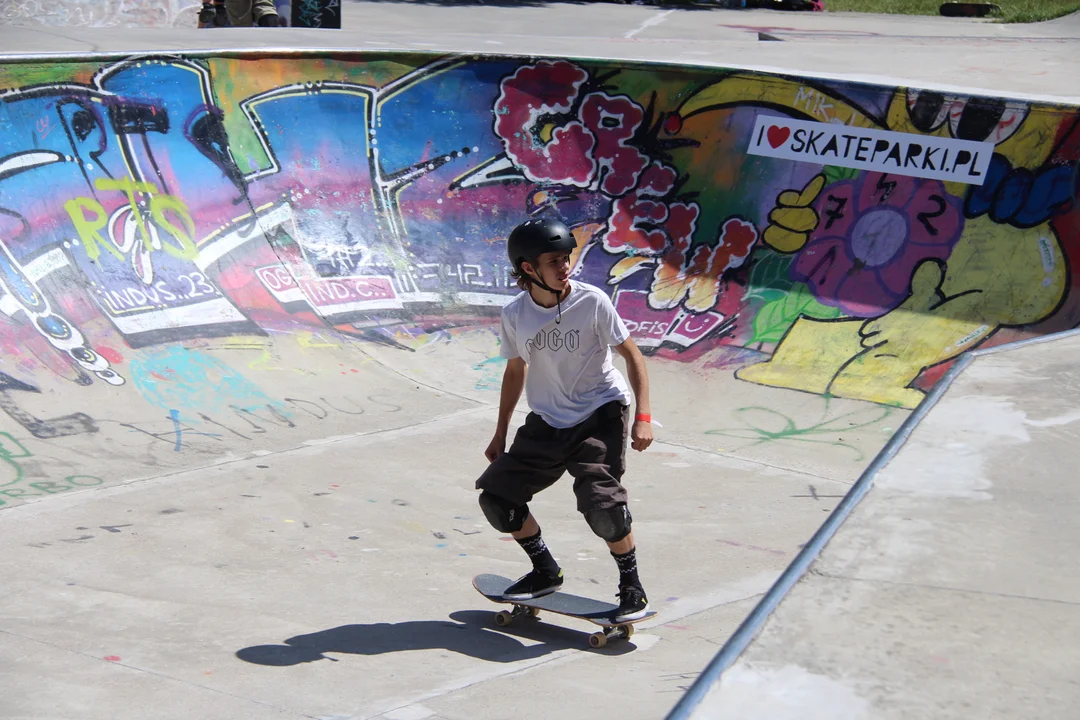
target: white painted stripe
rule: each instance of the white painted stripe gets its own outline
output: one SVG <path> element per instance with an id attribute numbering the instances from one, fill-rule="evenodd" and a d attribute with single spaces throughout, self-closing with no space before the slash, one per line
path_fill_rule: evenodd
<path id="1" fill-rule="evenodd" d="M 158 330 L 245 321 L 245 317 L 226 298 L 218 298 L 200 303 L 128 316 L 115 316 L 106 309 L 106 313 L 122 333 L 130 334 Z"/>
<path id="2" fill-rule="evenodd" d="M 60 249 L 56 248 L 36 258 L 31 262 L 26 264 L 23 269 L 32 282 L 37 282 L 49 274 L 70 264 L 67 254 Z"/>
<path id="3" fill-rule="evenodd" d="M 400 293 L 399 298 L 405 303 L 421 303 L 438 302 L 442 299 L 439 293 L 431 292 L 410 292 L 408 293 Z"/>
<path id="4" fill-rule="evenodd" d="M 23 309 L 21 305 L 9 292 L 0 299 L 0 312 L 2 312 L 9 317 Z"/>
<path id="5" fill-rule="evenodd" d="M 1039 420 L 1025 418 L 1024 423 L 1030 426 L 1037 427 L 1053 427 L 1072 423 L 1080 420 L 1080 411 L 1076 410 L 1056 416 Z"/>
<path id="6" fill-rule="evenodd" d="M 400 300 L 393 298 L 388 298 L 377 300 L 368 300 L 328 305 L 318 305 L 313 307 L 316 313 L 325 316 L 330 316 L 360 311 L 379 309 L 400 309 L 404 306 Z"/>
<path id="7" fill-rule="evenodd" d="M 624 37 L 628 39 L 632 38 L 637 34 L 650 27 L 661 23 L 675 10 L 669 10 L 650 18 L 645 21 L 637 28 L 625 34 Z"/>
<path id="8" fill-rule="evenodd" d="M 21 172 L 36 167 L 62 161 L 64 157 L 58 153 L 50 151 L 33 151 L 18 154 L 7 158 L 0 162 L 0 176 L 10 173 Z"/>
<path id="9" fill-rule="evenodd" d="M 456 298 L 461 302 L 468 305 L 491 306 L 496 306 L 500 307 L 504 306 L 513 299 L 514 295 L 504 295 L 484 293 L 466 292 L 456 293 Z"/>
<path id="10" fill-rule="evenodd" d="M 297 286 L 289 289 L 279 291 L 268 288 L 277 300 L 283 304 L 288 304 L 302 302 L 306 304 L 310 304 L 307 298 Z"/>
<path id="11" fill-rule="evenodd" d="M 264 234 L 292 219 L 292 207 L 286 203 L 258 217 L 253 228 L 248 224 L 246 233 L 238 229 L 211 241 L 207 245 L 200 248 L 199 254 L 194 263 L 199 269 L 204 271 L 215 262 L 233 250 L 245 243 L 254 240 L 265 240 Z"/>

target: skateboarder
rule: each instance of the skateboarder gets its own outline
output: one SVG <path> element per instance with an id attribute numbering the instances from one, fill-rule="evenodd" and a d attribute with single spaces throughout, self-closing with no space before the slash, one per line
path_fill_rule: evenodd
<path id="1" fill-rule="evenodd" d="M 501 318 L 501 355 L 508 360 L 503 378 L 497 428 L 485 454 L 490 463 L 476 482 L 481 509 L 495 529 L 512 534 L 531 559 L 534 568 L 504 592 L 507 599 L 529 599 L 555 592 L 563 583 L 563 572 L 542 539 L 540 527 L 526 504 L 537 493 L 555 483 L 567 470 L 574 478 L 573 488 L 579 510 L 593 532 L 605 541 L 619 569 L 619 605 L 616 622 L 643 618 L 649 605 L 638 574 L 627 492 L 620 481 L 624 471 L 628 428 L 634 450 L 643 451 L 653 442 L 646 368 L 643 357 L 608 297 L 599 288 L 570 279 L 570 256 L 577 243 L 565 224 L 552 219 L 532 219 L 514 228 L 508 239 L 508 255 L 521 292 L 503 308 Z M 523 388 L 531 411 L 517 433 L 509 451 L 505 450 L 509 423 Z M 611 363 L 612 346 L 625 359 L 637 406 L 632 429 L 629 420 L 630 393 L 623 375 Z"/>

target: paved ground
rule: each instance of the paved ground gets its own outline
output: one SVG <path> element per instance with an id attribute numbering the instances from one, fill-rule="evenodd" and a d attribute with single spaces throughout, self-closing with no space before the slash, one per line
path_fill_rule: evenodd
<path id="1" fill-rule="evenodd" d="M 204 468 L 154 473 L 150 457 L 174 455 L 172 434 L 150 448 L 126 429 L 105 426 L 97 442 L 114 446 L 114 461 L 88 446 L 84 473 L 113 471 L 102 487 L 29 501 L 3 510 L 1 571 L 6 579 L 0 655 L 0 714 L 7 718 L 237 717 L 446 718 L 492 717 L 490 707 L 518 718 L 547 718 L 566 710 L 565 696 L 575 697 L 575 716 L 659 717 L 667 712 L 907 413 L 851 401 L 833 401 L 734 381 L 728 371 L 652 361 L 656 415 L 665 425 L 654 448 L 629 460 L 642 572 L 660 614 L 626 645 L 592 652 L 585 645 L 590 626 L 561 618 L 500 630 L 491 622 L 497 609 L 471 589 L 468 578 L 479 572 L 522 572 L 522 551 L 489 528 L 476 506 L 472 481 L 486 463 L 481 454 L 493 428 L 497 395 L 471 367 L 495 351 L 492 332 L 477 331 L 406 354 L 387 348 L 354 349 L 350 364 L 362 370 L 343 385 L 332 378 L 345 350 L 300 361 L 273 346 L 274 357 L 311 371 L 304 397 L 354 412 L 366 393 L 378 400 L 364 416 L 297 419 L 296 428 L 267 427 L 266 442 L 226 435 L 225 442 L 184 436 L 185 449 L 206 453 Z M 532 505 L 575 590 L 601 598 L 613 597 L 616 574 L 607 552 L 572 509 L 569 485 L 558 485 Z M 293 383 L 273 362 L 245 373 L 255 384 Z M 768 441 L 763 431 L 784 429 L 770 412 L 740 413 L 750 406 L 782 412 L 798 431 Z M 834 427 L 865 424 L 835 437 L 811 430 L 829 419 Z M 144 480 L 121 481 L 141 452 Z M 76 444 L 52 442 L 52 454 L 75 452 Z"/>
<path id="2" fill-rule="evenodd" d="M 699 710 L 698 717 L 749 720 L 898 718 L 1059 718 L 1071 716 L 1080 699 L 1080 665 L 1074 649 L 1080 640 L 1080 591 L 1075 546 L 1080 539 L 1074 519 L 1080 507 L 1072 470 L 1078 460 L 1080 377 L 1074 363 L 1080 340 L 1074 337 L 978 358 L 955 382 L 919 426 L 903 450 L 876 478 L 875 488 L 857 508 L 804 579 L 773 614 L 756 641 L 727 673 Z"/>
<path id="3" fill-rule="evenodd" d="M 85 28 L 48 26 L 28 16 L 0 29 L 3 52 L 32 53 L 122 52 L 266 47 L 269 43 L 297 48 L 394 49 L 623 58 L 762 69 L 898 85 L 929 85 L 986 92 L 993 95 L 1028 96 L 1076 103 L 1080 100 L 1075 81 L 1077 48 L 1080 43 L 1080 17 L 1073 16 L 1046 23 L 1011 25 L 957 18 L 723 10 L 706 7 L 667 9 L 650 6 L 605 3 L 491 2 L 485 4 L 396 0 L 368 2 L 344 0 L 341 31 L 293 29 L 229 29 L 197 32 L 186 28 Z M 75 0 L 54 0 L 53 4 L 77 4 Z M 782 42 L 762 40 L 763 34 Z"/>

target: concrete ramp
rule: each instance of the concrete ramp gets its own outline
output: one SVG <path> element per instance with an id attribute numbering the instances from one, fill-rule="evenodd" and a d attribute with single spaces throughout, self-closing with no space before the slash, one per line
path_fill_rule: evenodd
<path id="1" fill-rule="evenodd" d="M 828 718 L 871 718 L 1062 717 L 1080 700 L 1075 653 L 1080 597 L 1077 593 L 1074 519 L 1079 501 L 1070 468 L 1077 462 L 1077 381 L 1074 358 L 1080 346 L 1076 332 L 1057 340 L 1025 344 L 980 356 L 939 392 L 902 448 L 873 474 L 874 489 L 845 522 L 803 580 L 778 606 L 755 639 L 694 707 L 688 700 L 674 717 L 765 719 L 824 717 L 806 708 L 828 708 Z M 736 658 L 734 642 L 717 657 Z"/>
<path id="2" fill-rule="evenodd" d="M 1075 326 L 1074 264 L 1080 241 L 1075 180 L 1080 141 L 1075 107 L 699 67 L 475 55 L 239 52 L 7 59 L 0 69 L 0 450 L 4 593 L 0 716 L 25 718 L 228 717 L 427 718 L 580 716 L 658 717 L 669 710 L 935 382 L 963 351 Z M 529 216 L 562 217 L 576 234 L 575 277 L 606 290 L 648 355 L 658 444 L 630 457 L 629 484 L 644 583 L 659 614 L 627 645 L 584 651 L 587 628 L 568 622 L 495 629 L 492 606 L 469 587 L 477 572 L 523 573 L 523 553 L 485 523 L 473 488 L 495 420 L 502 371 L 496 328 L 499 308 L 515 294 L 504 252 L 508 230 Z M 615 564 L 572 507 L 569 485 L 558 485 L 532 505 L 574 591 L 605 599 L 615 594 Z"/>

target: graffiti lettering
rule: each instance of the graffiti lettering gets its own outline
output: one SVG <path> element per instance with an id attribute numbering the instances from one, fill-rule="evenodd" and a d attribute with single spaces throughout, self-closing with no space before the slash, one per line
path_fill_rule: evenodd
<path id="1" fill-rule="evenodd" d="M 825 399 L 820 421 L 806 425 L 780 411 L 764 407 L 745 407 L 736 409 L 736 415 L 744 427 L 706 430 L 706 434 L 723 436 L 728 438 L 747 441 L 746 447 L 769 443 L 791 441 L 801 443 L 824 444 L 850 451 L 853 462 L 860 462 L 865 459 L 865 453 L 850 441 L 844 439 L 844 435 L 876 425 L 890 416 L 895 411 L 888 407 L 880 407 L 873 410 L 858 410 L 835 414 L 830 411 L 830 401 Z"/>
<path id="2" fill-rule="evenodd" d="M 297 27 L 322 28 L 340 28 L 341 23 L 340 12 L 340 0 L 293 0 L 292 7 L 292 26 Z"/>
<path id="3" fill-rule="evenodd" d="M 241 440 L 260 445 L 364 414 L 400 411 L 390 397 L 357 390 L 359 401 L 306 388 L 331 376 L 367 378 L 347 356 L 358 342 L 412 350 L 458 340 L 464 327 L 486 326 L 518 289 L 508 274 L 506 237 L 526 217 L 560 218 L 574 234 L 573 277 L 605 287 L 637 342 L 668 357 L 738 357 L 737 377 L 746 381 L 910 408 L 957 354 L 992 337 L 1073 327 L 1080 315 L 1075 179 L 1080 143 L 1075 111 L 1033 103 L 764 76 L 751 72 L 663 70 L 602 61 L 459 56 L 405 61 L 388 75 L 357 55 L 306 65 L 299 79 L 293 58 L 270 58 L 258 68 L 237 58 L 191 58 L 178 55 L 78 61 L 41 67 L 23 87 L 13 73 L 3 101 L 7 145 L 0 152 L 0 306 L 6 375 L 0 375 L 0 408 L 29 439 L 97 433 L 99 421 L 80 411 L 81 387 L 98 378 L 117 387 L 96 387 L 93 402 L 149 404 L 151 422 L 130 423 L 117 436 L 180 463 L 190 454 L 219 452 Z M 749 442 L 829 439 L 831 417 L 790 427 L 760 408 L 739 415 L 746 427 L 720 428 Z M 468 362 L 477 388 L 496 388 L 502 364 L 486 337 Z M 77 385 L 49 396 L 72 404 L 39 417 L 28 410 L 53 387 L 33 378 L 43 365 Z M 530 338 L 529 352 L 577 352 L 581 338 L 561 328 Z M 306 0 L 292 4 L 308 23 L 323 22 L 336 4 Z M 24 447 L 0 437 L 8 453 L 0 468 L 19 462 Z M 319 377 L 320 344 L 339 366 Z M 945 172 L 956 183 L 899 173 Z M 7 490 L 48 494 L 22 480 Z M 127 362 L 128 386 L 112 367 Z M 332 342 L 308 344 L 313 331 Z"/>
<path id="4" fill-rule="evenodd" d="M 46 420 L 40 419 L 22 408 L 10 394 L 15 391 L 20 391 L 40 394 L 40 389 L 16 379 L 6 373 L 0 372 L 0 408 L 37 438 L 48 439 L 97 432 L 98 427 L 94 419 L 84 413 L 79 412 Z"/>
<path id="5" fill-rule="evenodd" d="M 85 475 L 69 475 L 63 482 L 47 481 L 39 481 L 21 485 L 26 476 L 26 472 L 19 461 L 33 457 L 33 453 L 22 443 L 10 434 L 5 432 L 0 432 L 0 468 L 0 497 L 0 507 L 7 503 L 3 498 L 16 499 L 27 497 L 38 497 L 44 494 L 54 494 L 81 487 L 90 487 L 99 485 L 104 482 L 101 478 Z"/>
<path id="6" fill-rule="evenodd" d="M 809 114 L 828 122 L 832 120 L 831 112 L 835 106 L 829 100 L 828 96 L 812 88 L 804 86 L 800 86 L 797 90 L 794 102 L 794 107 L 803 109 Z"/>
<path id="7" fill-rule="evenodd" d="M 571 115 L 580 88 L 589 77 L 585 71 L 569 62 L 556 61 L 521 67 L 501 84 L 500 95 L 495 104 L 495 132 L 502 141 L 508 156 L 534 182 L 553 182 L 587 188 L 595 175 L 597 163 L 591 154 L 597 140 L 581 121 Z"/>
<path id="8" fill-rule="evenodd" d="M 181 260 L 193 260 L 199 255 L 195 243 L 195 223 L 182 199 L 159 193 L 157 186 L 151 183 L 136 182 L 128 178 L 120 179 L 98 178 L 95 182 L 95 188 L 102 191 L 115 191 L 125 193 L 129 203 L 109 216 L 99 200 L 87 197 L 77 197 L 65 203 L 64 207 L 71 219 L 83 248 L 91 261 L 98 261 L 102 247 L 118 260 L 122 260 L 130 253 L 133 268 L 140 279 L 149 286 L 153 281 L 153 270 L 150 260 L 150 252 L 161 250 Z M 146 195 L 152 225 L 147 224 L 144 210 L 136 199 L 136 194 Z M 161 231 L 176 240 L 176 245 L 163 241 Z M 108 240 L 101 233 L 102 229 L 108 231 Z M 141 242 L 141 247 L 136 249 L 137 242 Z"/>
<path id="9" fill-rule="evenodd" d="M 329 412 L 317 403 L 310 401 L 287 397 L 283 401 L 321 420 L 329 416 Z"/>
<path id="10" fill-rule="evenodd" d="M 121 427 L 171 445 L 178 453 L 186 449 L 197 449 L 190 440 L 201 438 L 221 442 L 225 435 L 215 432 L 207 432 L 207 428 L 181 420 L 181 412 L 172 409 L 162 425 L 154 423 L 116 423 Z M 270 431 L 263 425 L 270 425 L 278 428 L 295 429 L 299 425 L 274 404 L 267 404 L 260 406 L 239 407 L 234 405 L 229 407 L 235 417 L 248 424 L 247 432 L 254 434 L 266 434 Z M 331 403 L 326 397 L 319 397 L 319 401 L 290 397 L 283 402 L 320 421 L 330 417 L 331 411 L 347 415 L 363 415 L 366 411 L 365 407 L 347 396 L 340 396 L 338 404 Z M 214 426 L 244 440 L 252 440 L 250 436 L 201 411 L 197 416 L 201 422 Z M 366 399 L 388 413 L 401 411 L 401 406 L 380 400 L 377 395 L 370 395 Z M 341 406 L 341 401 L 352 405 L 352 410 Z"/>

